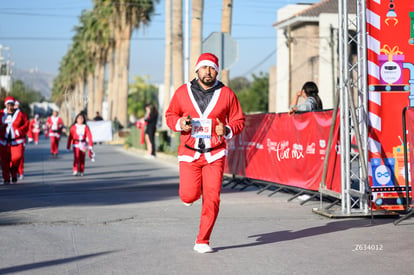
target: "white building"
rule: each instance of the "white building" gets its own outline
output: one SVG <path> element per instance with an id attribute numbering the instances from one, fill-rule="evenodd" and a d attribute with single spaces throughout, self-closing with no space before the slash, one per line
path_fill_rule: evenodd
<path id="1" fill-rule="evenodd" d="M 288 112 L 289 105 L 296 92 L 300 90 L 306 81 L 313 81 L 319 86 L 319 95 L 323 102 L 324 109 L 328 109 L 333 108 L 334 102 L 334 94 L 338 77 L 338 0 L 324 0 L 315 4 L 304 4 L 288 5 L 278 11 L 277 15 L 278 21 L 273 25 L 277 31 L 276 80 L 275 90 L 270 92 L 277 93 L 269 103 L 269 110 L 275 112 Z M 352 0 L 348 0 L 349 4 L 349 18 L 355 17 L 355 5 L 351 5 Z M 354 50 L 351 46 L 350 51 L 351 55 L 355 54 Z"/>

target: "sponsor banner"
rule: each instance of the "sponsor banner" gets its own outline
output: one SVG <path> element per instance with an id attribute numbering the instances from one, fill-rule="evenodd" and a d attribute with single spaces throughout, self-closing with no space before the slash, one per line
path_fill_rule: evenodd
<path id="1" fill-rule="evenodd" d="M 228 142 L 228 154 L 225 172 L 231 174 L 242 176 L 253 179 L 262 180 L 315 191 L 319 189 L 323 171 L 324 162 L 326 154 L 333 110 L 320 112 L 312 112 L 290 115 L 286 113 L 274 114 L 255 114 L 246 116 L 246 125 L 242 133 Z M 340 176 L 340 160 L 338 139 L 339 125 L 334 130 L 333 144 L 331 150 L 326 184 L 328 189 L 340 193 L 341 189 Z"/>
<path id="2" fill-rule="evenodd" d="M 405 184 L 403 147 L 402 138 L 402 110 L 407 106 L 414 105 L 414 1 L 368 0 L 367 5 L 367 25 L 368 35 L 367 52 L 369 68 L 368 73 L 369 90 L 368 94 L 368 130 L 369 138 L 368 142 L 369 154 L 369 177 L 373 193 L 373 209 L 400 210 L 405 210 L 404 189 Z"/>

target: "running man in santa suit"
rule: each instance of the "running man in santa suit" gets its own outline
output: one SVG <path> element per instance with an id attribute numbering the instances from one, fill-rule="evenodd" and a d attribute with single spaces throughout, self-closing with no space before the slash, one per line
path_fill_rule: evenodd
<path id="1" fill-rule="evenodd" d="M 26 134 L 29 126 L 29 121 L 26 114 L 25 114 L 19 109 L 14 109 L 15 99 L 10 96 L 6 97 L 4 104 L 5 104 L 6 108 L 0 112 L 0 152 L 2 173 L 4 184 L 10 184 L 10 175 L 13 183 L 17 182 L 17 175 L 19 166 L 24 153 L 24 149 L 23 145 L 25 141 Z"/>
<path id="2" fill-rule="evenodd" d="M 47 127 L 49 130 L 49 136 L 51 143 L 51 152 L 52 156 L 57 156 L 58 152 L 58 148 L 61 134 L 65 130 L 64 125 L 62 120 L 58 115 L 58 111 L 54 110 L 52 114 L 48 119 L 46 123 Z"/>
<path id="3" fill-rule="evenodd" d="M 178 149 L 179 171 L 180 175 L 179 196 L 185 205 L 190 205 L 202 196 L 202 209 L 198 236 L 193 249 L 200 253 L 214 252 L 210 245 L 210 237 L 219 211 L 220 197 L 226 153 L 226 140 L 240 133 L 244 127 L 245 118 L 238 100 L 234 92 L 217 79 L 219 68 L 218 58 L 210 53 L 203 53 L 198 59 L 195 69 L 197 77 L 190 82 L 183 85 L 176 90 L 166 113 L 166 123 L 174 131 L 181 132 L 180 143 Z"/>

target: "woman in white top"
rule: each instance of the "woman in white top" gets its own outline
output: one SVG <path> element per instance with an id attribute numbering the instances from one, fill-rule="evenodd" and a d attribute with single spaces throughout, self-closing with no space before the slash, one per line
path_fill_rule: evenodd
<path id="1" fill-rule="evenodd" d="M 301 90 L 297 92 L 291 103 L 290 107 L 289 114 L 291 114 L 297 111 L 302 111 L 306 112 L 307 111 L 322 110 L 323 108 L 322 102 L 319 96 L 318 95 L 318 89 L 317 85 L 313 82 L 309 81 L 304 84 Z M 299 104 L 298 103 L 300 97 L 304 98 L 303 102 Z"/>

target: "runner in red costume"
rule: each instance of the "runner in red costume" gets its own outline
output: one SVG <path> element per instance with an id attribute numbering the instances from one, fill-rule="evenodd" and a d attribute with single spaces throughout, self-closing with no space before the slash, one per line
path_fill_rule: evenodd
<path id="1" fill-rule="evenodd" d="M 22 156 L 18 169 L 18 179 L 21 180 L 24 178 L 24 162 L 25 158 L 24 157 L 25 153 L 24 153 L 26 145 L 26 139 L 25 137 L 23 144 L 23 152 Z M 29 124 L 28 130 L 26 134 L 26 137 L 30 131 L 30 122 L 28 117 L 26 113 L 22 112 L 21 113 L 25 116 L 24 120 L 27 120 Z M 20 110 L 20 102 L 17 100 L 15 100 L 14 109 L 16 110 Z M 12 162 L 10 164 L 12 167 Z"/>
<path id="2" fill-rule="evenodd" d="M 33 141 L 34 141 L 34 144 L 37 145 L 39 140 L 39 135 L 42 128 L 42 124 L 38 114 L 35 114 L 35 117 L 30 121 L 29 134 L 30 132 L 29 139 L 29 143 Z"/>
<path id="3" fill-rule="evenodd" d="M 49 130 L 49 136 L 51 143 L 51 154 L 56 157 L 58 153 L 58 148 L 61 135 L 61 133 L 65 131 L 64 125 L 62 120 L 58 115 L 58 111 L 54 110 L 52 114 L 48 119 L 46 123 L 47 127 Z"/>
<path id="4" fill-rule="evenodd" d="M 89 151 L 89 157 L 92 158 L 92 148 L 93 144 L 91 132 L 89 128 L 86 124 L 86 117 L 82 111 L 76 116 L 74 124 L 71 126 L 68 138 L 67 144 L 67 148 L 69 151 L 71 144 L 73 148 L 74 157 L 73 166 L 73 176 L 84 176 L 85 156 L 87 151 Z"/>
<path id="5" fill-rule="evenodd" d="M 181 132 L 180 143 L 178 150 L 178 156 L 180 172 L 180 180 L 179 195 L 185 205 L 190 205 L 202 196 L 202 208 L 199 231 L 194 248 L 199 253 L 214 252 L 209 244 L 212 231 L 219 211 L 220 197 L 226 153 L 226 140 L 240 133 L 244 127 L 245 118 L 238 100 L 234 92 L 216 79 L 219 69 L 218 58 L 210 53 L 204 53 L 199 57 L 195 69 L 197 77 L 190 82 L 183 85 L 177 89 L 166 112 L 166 123 L 174 131 Z"/>
<path id="6" fill-rule="evenodd" d="M 0 152 L 2 172 L 4 184 L 10 184 L 10 176 L 13 183 L 17 182 L 18 169 L 24 153 L 24 148 L 23 146 L 29 125 L 29 121 L 26 114 L 24 114 L 20 109 L 14 109 L 15 98 L 7 96 L 4 103 L 6 108 L 0 112 L 1 123 L 0 126 Z"/>

